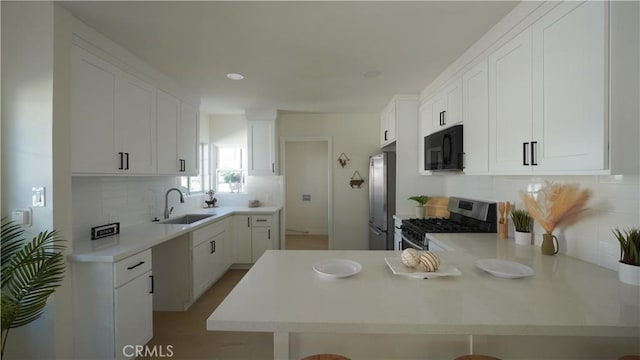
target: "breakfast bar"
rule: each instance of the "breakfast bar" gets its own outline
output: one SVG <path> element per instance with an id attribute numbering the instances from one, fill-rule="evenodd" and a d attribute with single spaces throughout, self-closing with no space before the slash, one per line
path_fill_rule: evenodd
<path id="1" fill-rule="evenodd" d="M 627 353 L 640 352 L 640 293 L 638 288 L 620 283 L 615 272 L 571 257 L 541 255 L 539 247 L 515 245 L 512 240 L 497 240 L 495 234 L 442 234 L 433 238 L 450 251 L 438 252 L 442 265 L 457 268 L 461 274 L 428 279 L 417 279 L 393 274 L 384 258 L 399 258 L 400 251 L 268 251 L 264 254 L 207 320 L 207 330 L 274 332 L 274 358 L 297 358 L 320 352 L 337 352 L 353 358 L 454 358 L 462 354 L 482 352 L 505 358 L 588 358 L 612 358 Z M 535 273 L 531 276 L 511 279 L 494 276 L 478 268 L 476 261 L 489 258 L 510 260 L 530 267 Z M 362 265 L 361 271 L 345 278 L 331 278 L 315 271 L 313 265 L 329 259 L 349 259 Z"/>

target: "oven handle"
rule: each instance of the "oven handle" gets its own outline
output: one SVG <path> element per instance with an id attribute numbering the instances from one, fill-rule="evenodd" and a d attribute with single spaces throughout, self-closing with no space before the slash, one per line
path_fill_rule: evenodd
<path id="1" fill-rule="evenodd" d="M 410 240 L 408 239 L 403 235 L 402 236 L 402 241 L 406 243 L 413 248 L 417 250 L 424 250 L 424 246 L 421 246 L 416 244 Z"/>

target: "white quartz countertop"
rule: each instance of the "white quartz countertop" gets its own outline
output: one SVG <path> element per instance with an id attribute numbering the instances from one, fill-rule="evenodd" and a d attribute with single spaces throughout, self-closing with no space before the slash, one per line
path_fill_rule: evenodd
<path id="1" fill-rule="evenodd" d="M 453 250 L 439 253 L 443 264 L 455 266 L 462 272 L 462 276 L 431 279 L 412 279 L 393 274 L 385 262 L 385 257 L 397 257 L 401 253 L 392 251 L 267 251 L 257 262 L 207 320 L 207 330 L 286 332 L 411 334 L 539 335 L 555 336 L 640 336 L 640 289 L 618 282 L 616 272 L 570 257 L 541 255 L 539 247 L 515 245 L 513 240 L 498 240 L 496 234 L 437 234 L 437 241 Z M 477 268 L 475 262 L 482 258 L 495 258 L 512 260 L 532 267 L 536 274 L 528 278 L 508 279 L 495 277 Z M 352 259 L 362 264 L 362 271 L 352 277 L 337 279 L 324 278 L 313 270 L 313 263 L 332 258 Z"/>
<path id="2" fill-rule="evenodd" d="M 73 254 L 69 255 L 69 260 L 80 262 L 115 262 L 164 242 L 235 214 L 271 214 L 281 210 L 280 206 L 264 206 L 255 208 L 241 207 L 224 207 L 200 209 L 187 212 L 191 214 L 215 214 L 214 216 L 189 224 L 164 224 L 156 222 L 151 222 L 120 228 L 120 234 L 97 240 L 90 240 L 89 230 L 86 239 L 74 239 Z M 175 215 L 170 218 L 178 217 L 182 215 Z"/>

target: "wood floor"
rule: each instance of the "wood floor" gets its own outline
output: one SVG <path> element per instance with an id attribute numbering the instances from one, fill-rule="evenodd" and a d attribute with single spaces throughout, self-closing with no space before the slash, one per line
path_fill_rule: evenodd
<path id="1" fill-rule="evenodd" d="M 157 345 L 164 347 L 166 355 L 167 345 L 172 345 L 173 359 L 273 359 L 273 333 L 206 331 L 206 320 L 214 310 L 245 274 L 247 270 L 230 270 L 204 294 L 185 312 L 154 312 L 154 338 L 146 345 L 151 346 Z"/>
<path id="2" fill-rule="evenodd" d="M 185 312 L 168 312 L 154 311 L 154 336 L 147 347 L 160 346 L 167 355 L 167 346 L 171 344 L 174 359 L 273 359 L 273 333 L 206 331 L 206 320 L 215 309 L 245 274 L 248 270 L 229 270 L 222 277 Z M 328 237 L 324 235 L 286 235 L 286 248 L 298 250 L 326 250 L 328 246 Z M 156 357 L 143 358 L 138 359 L 156 359 Z"/>
<path id="3" fill-rule="evenodd" d="M 286 249 L 289 250 L 328 250 L 328 235 L 291 235 L 287 234 L 285 239 Z"/>

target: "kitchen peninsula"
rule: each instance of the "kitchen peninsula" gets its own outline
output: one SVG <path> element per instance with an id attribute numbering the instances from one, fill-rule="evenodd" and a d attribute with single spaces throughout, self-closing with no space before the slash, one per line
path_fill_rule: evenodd
<path id="1" fill-rule="evenodd" d="M 338 353 L 353 358 L 408 358 L 451 359 L 462 354 L 485 353 L 508 359 L 548 359 L 553 358 L 610 359 L 628 353 L 640 353 L 640 293 L 638 288 L 620 283 L 615 272 L 571 257 L 541 255 L 539 247 L 515 245 L 512 240 L 496 240 L 496 234 L 436 234 L 435 238 L 447 251 L 438 253 L 443 263 L 457 267 L 462 272 L 461 276 L 422 280 L 393 275 L 385 262 L 385 257 L 398 257 L 400 252 L 386 251 L 267 251 L 207 320 L 207 330 L 274 332 L 274 359 L 299 358 L 316 353 Z M 518 279 L 507 279 L 495 277 L 476 268 L 475 261 L 482 258 L 508 259 L 530 266 L 535 272 L 534 276 Z M 350 259 L 362 264 L 362 271 L 353 276 L 340 279 L 326 278 L 314 272 L 312 264 L 332 258 Z"/>

